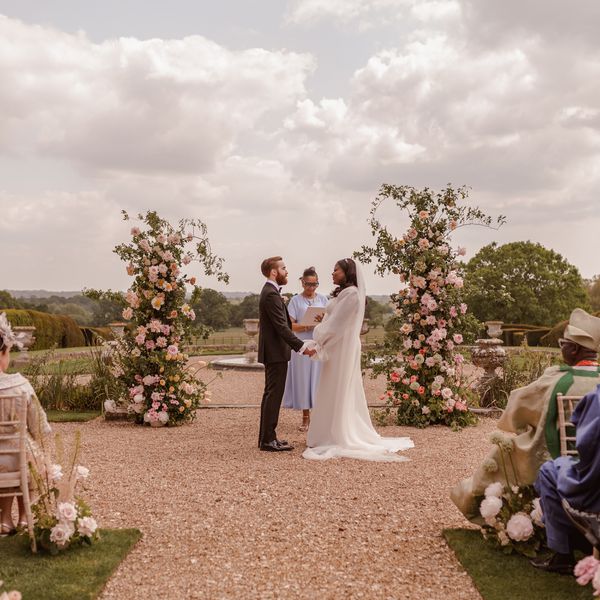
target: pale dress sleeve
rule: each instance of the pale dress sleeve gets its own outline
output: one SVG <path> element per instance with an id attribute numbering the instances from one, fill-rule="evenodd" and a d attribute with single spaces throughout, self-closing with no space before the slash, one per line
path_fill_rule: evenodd
<path id="1" fill-rule="evenodd" d="M 329 352 L 338 344 L 342 341 L 347 331 L 349 324 L 354 322 L 360 309 L 360 303 L 357 289 L 354 286 L 341 292 L 335 301 L 335 304 L 326 313 L 322 323 L 315 327 L 313 335 L 314 345 L 319 360 L 327 360 Z"/>
<path id="2" fill-rule="evenodd" d="M 298 301 L 299 296 L 297 295 L 290 300 L 288 307 L 288 313 L 292 319 L 296 322 L 299 320 L 298 317 L 299 312 Z"/>

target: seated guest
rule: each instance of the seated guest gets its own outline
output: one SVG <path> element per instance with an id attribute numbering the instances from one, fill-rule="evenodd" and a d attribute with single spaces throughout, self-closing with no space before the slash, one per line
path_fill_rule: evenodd
<path id="1" fill-rule="evenodd" d="M 594 513 L 600 512 L 600 385 L 595 391 L 587 394 L 578 404 L 573 413 L 571 421 L 576 426 L 576 446 L 579 457 L 561 456 L 542 465 L 535 486 L 540 498 L 547 537 L 547 545 L 554 553 L 548 558 L 537 558 L 531 561 L 534 566 L 546 571 L 573 574 L 574 562 L 573 550 L 581 547 L 581 543 L 585 542 L 568 517 L 562 506 L 562 499 L 566 500 L 572 508 L 580 511 Z"/>
<path id="2" fill-rule="evenodd" d="M 510 395 L 506 407 L 498 423 L 498 428 L 502 431 L 515 434 L 512 458 L 519 476 L 519 483 L 529 485 L 535 481 L 540 467 L 547 459 L 555 458 L 560 454 L 558 433 L 556 396 L 560 393 L 566 395 L 584 395 L 600 384 L 600 369 L 597 361 L 600 342 L 600 318 L 592 316 L 581 309 L 575 309 L 571 314 L 569 322 L 559 343 L 564 364 L 547 368 L 541 377 L 527 386 L 514 390 Z M 493 447 L 486 459 L 471 477 L 459 483 L 451 492 L 452 500 L 468 519 L 479 525 L 482 521 L 475 498 L 483 494 L 486 487 L 496 481 L 506 484 L 497 445 Z"/>
<path id="3" fill-rule="evenodd" d="M 36 453 L 41 452 L 35 441 L 43 435 L 48 434 L 50 430 L 45 413 L 39 402 L 33 389 L 28 380 L 20 374 L 6 374 L 10 359 L 10 348 L 20 344 L 13 332 L 4 312 L 0 316 L 0 397 L 14 396 L 24 393 L 27 404 L 27 412 L 28 446 L 29 452 Z M 0 497 L 0 535 L 10 535 L 16 531 L 12 518 L 12 508 L 15 496 Z M 14 454 L 8 454 L 0 453 L 0 481 L 5 473 L 18 471 L 18 456 Z M 22 497 L 18 496 L 19 526 L 26 526 L 26 515 Z M 18 445 L 18 440 L 0 440 L 0 450 L 14 449 Z M 3 493 L 9 490 L 0 488 Z M 0 433 L 4 428 L 0 426 Z"/>

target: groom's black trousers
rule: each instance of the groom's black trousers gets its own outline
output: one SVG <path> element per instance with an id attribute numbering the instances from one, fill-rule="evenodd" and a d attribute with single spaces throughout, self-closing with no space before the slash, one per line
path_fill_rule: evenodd
<path id="1" fill-rule="evenodd" d="M 265 364 L 265 386 L 261 406 L 261 412 L 259 438 L 259 447 L 264 444 L 268 444 L 276 439 L 276 428 L 278 421 L 281 403 L 284 394 L 288 363 L 287 361 L 284 362 L 274 362 Z"/>

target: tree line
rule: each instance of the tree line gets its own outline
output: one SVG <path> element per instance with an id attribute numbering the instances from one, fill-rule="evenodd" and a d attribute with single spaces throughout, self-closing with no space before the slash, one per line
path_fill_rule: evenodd
<path id="1" fill-rule="evenodd" d="M 573 308 L 580 307 L 593 312 L 600 312 L 600 274 L 588 280 L 582 278 L 577 268 L 569 263 L 559 254 L 538 244 L 526 241 L 500 245 L 493 243 L 482 248 L 465 266 L 465 279 L 464 298 L 471 312 L 479 321 L 500 320 L 506 323 L 523 323 L 533 325 L 551 326 L 567 318 Z M 0 290 L 0 308 L 23 308 L 71 316 L 80 326 L 103 326 L 111 322 L 120 321 L 124 298 L 122 292 L 86 290 L 81 294 L 66 298 L 54 295 L 46 298 L 14 298 L 6 291 Z M 191 301 L 198 318 L 198 323 L 216 330 L 243 326 L 243 319 L 258 318 L 258 294 L 251 294 L 238 301 L 231 301 L 223 293 L 204 287 Z M 369 298 L 365 316 L 370 319 L 371 326 L 383 325 L 392 313 L 392 307 Z"/>

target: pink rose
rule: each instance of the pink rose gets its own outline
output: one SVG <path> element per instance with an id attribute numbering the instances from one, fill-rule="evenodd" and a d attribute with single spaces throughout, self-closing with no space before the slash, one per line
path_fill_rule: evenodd
<path id="1" fill-rule="evenodd" d="M 169 345 L 167 349 L 167 354 L 170 356 L 177 356 L 179 352 L 178 349 L 179 348 L 175 345 Z"/>

